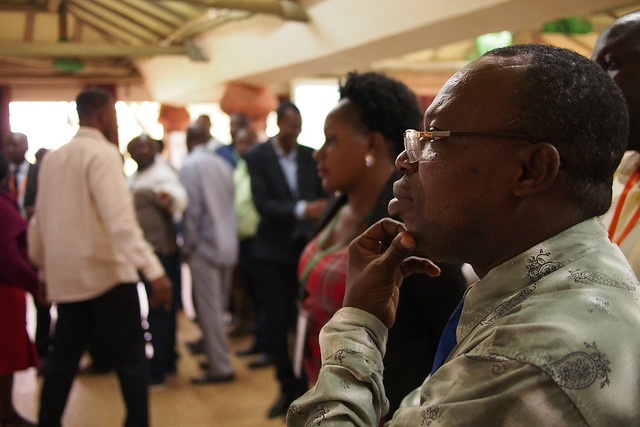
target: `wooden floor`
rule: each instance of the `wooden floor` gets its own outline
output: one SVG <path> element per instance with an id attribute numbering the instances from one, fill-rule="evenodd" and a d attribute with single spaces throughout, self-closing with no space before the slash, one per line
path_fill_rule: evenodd
<path id="1" fill-rule="evenodd" d="M 180 357 L 177 376 L 169 377 L 164 390 L 150 391 L 151 425 L 155 427 L 182 427 L 219 426 L 223 427 L 284 426 L 284 418 L 268 419 L 266 413 L 279 392 L 273 366 L 252 371 L 245 366 L 252 359 L 232 357 L 236 378 L 232 383 L 196 386 L 189 383 L 192 377 L 203 374 L 197 363 L 204 357 L 191 355 L 184 344 L 200 337 L 199 328 L 181 311 L 178 320 L 178 341 Z M 65 427 L 115 427 L 123 425 L 124 408 L 115 374 L 81 376 L 76 377 L 62 422 Z M 37 417 L 38 399 L 41 381 L 33 368 L 16 375 L 13 397 L 15 406 L 25 418 L 35 421 Z M 230 339 L 232 349 L 237 350 L 251 343 L 251 337 Z"/>

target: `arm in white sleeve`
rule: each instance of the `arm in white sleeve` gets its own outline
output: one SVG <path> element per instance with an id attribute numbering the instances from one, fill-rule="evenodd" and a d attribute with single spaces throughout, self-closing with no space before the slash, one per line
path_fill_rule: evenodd
<path id="1" fill-rule="evenodd" d="M 120 154 L 115 150 L 107 156 L 94 158 L 88 168 L 88 177 L 89 187 L 101 220 L 112 239 L 115 249 L 127 259 L 151 281 L 157 279 L 163 275 L 164 271 L 151 247 L 145 240 L 136 218 L 131 195 L 128 191 L 125 178 L 122 171 Z"/>
<path id="2" fill-rule="evenodd" d="M 28 230 L 27 234 L 28 246 L 28 251 L 29 257 L 32 263 L 36 266 L 41 269 L 44 265 L 44 251 L 42 243 L 41 233 L 39 225 L 37 219 L 37 214 L 35 214 L 30 221 Z"/>

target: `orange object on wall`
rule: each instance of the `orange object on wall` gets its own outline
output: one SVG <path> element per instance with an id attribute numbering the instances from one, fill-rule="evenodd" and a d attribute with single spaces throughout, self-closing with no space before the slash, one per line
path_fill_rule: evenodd
<path id="1" fill-rule="evenodd" d="M 220 107 L 223 112 L 230 115 L 234 113 L 244 113 L 252 120 L 252 128 L 258 131 L 264 131 L 266 127 L 266 119 L 269 113 L 277 109 L 278 103 L 277 97 L 266 87 L 260 87 L 237 83 L 228 84 L 220 102 Z"/>
<path id="2" fill-rule="evenodd" d="M 174 131 L 182 131 L 187 129 L 191 121 L 190 116 L 186 108 L 182 107 L 176 107 L 164 104 L 162 104 L 160 109 L 158 121 L 163 125 L 165 134 Z"/>

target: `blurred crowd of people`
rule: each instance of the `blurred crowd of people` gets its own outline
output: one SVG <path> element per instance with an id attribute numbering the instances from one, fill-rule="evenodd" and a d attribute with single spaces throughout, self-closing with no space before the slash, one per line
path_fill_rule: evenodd
<path id="1" fill-rule="evenodd" d="M 202 374 L 190 379 L 196 387 L 236 381 L 228 335 L 251 334 L 253 341 L 236 356 L 253 356 L 248 367 L 274 366 L 279 392 L 265 414 L 269 419 L 289 414 L 289 423 L 299 425 L 333 416 L 359 424 L 439 419 L 438 409 L 450 405 L 449 422 L 465 421 L 456 411 L 464 395 L 477 400 L 495 396 L 496 408 L 507 399 L 478 391 L 484 378 L 475 371 L 473 350 L 464 362 L 451 357 L 464 346 L 443 352 L 444 333 L 452 319 L 490 324 L 493 320 L 469 319 L 469 295 L 482 286 L 470 287 L 462 269 L 467 249 L 478 243 L 473 235 L 458 236 L 458 246 L 449 248 L 447 230 L 433 225 L 444 219 L 388 208 L 411 198 L 398 182 L 421 172 L 422 162 L 449 161 L 446 152 L 425 147 L 456 135 L 473 134 L 462 125 L 448 133 L 427 121 L 422 133 L 423 112 L 415 94 L 402 82 L 376 72 L 350 72 L 339 84 L 339 102 L 325 118 L 323 146 L 316 151 L 298 143 L 303 118 L 295 104 L 283 100 L 277 110 L 278 134 L 263 141 L 245 113 L 230 114 L 231 144 L 224 144 L 211 135 L 211 118 L 201 115 L 186 128 L 187 155 L 178 171 L 164 158 L 164 143 L 143 133 L 128 142 L 127 152 L 137 165 L 137 172 L 125 178 L 121 154 L 112 141 L 118 130 L 113 98 L 102 89 L 84 89 L 76 99 L 80 128 L 71 142 L 52 152 L 38 151 L 35 165 L 26 161 L 27 137 L 19 132 L 6 135 L 0 160 L 0 223 L 2 264 L 0 286 L 0 427 L 34 425 L 15 412 L 11 397 L 14 372 L 34 367 L 43 375 L 38 425 L 59 427 L 71 387 L 85 351 L 92 355 L 92 372 L 116 371 L 126 408 L 125 426 L 149 425 L 148 389 L 163 387 L 178 369 L 177 312 L 181 309 L 183 265 L 189 266 L 195 317 L 203 338 L 187 344 L 190 353 L 203 355 Z M 623 92 L 631 125 L 627 152 L 616 174 L 613 206 L 603 218 L 612 240 L 624 251 L 637 275 L 640 207 L 637 117 L 640 12 L 619 19 L 601 35 L 592 60 L 606 70 Z M 376 259 L 383 251 L 400 249 L 388 239 L 390 219 L 407 222 L 391 234 L 414 233 L 425 254 L 442 254 L 437 263 L 388 273 Z M 427 113 L 445 118 L 450 101 L 476 92 L 464 92 L 466 78 L 474 88 L 496 83 L 482 75 L 501 61 L 490 53 L 446 86 Z M 479 200 L 493 191 L 478 178 L 467 203 L 431 187 L 425 191 L 441 214 L 459 208 L 467 213 L 470 222 L 480 216 Z M 356 259 L 379 270 L 363 273 L 372 284 L 387 278 L 395 284 L 384 302 L 371 302 L 378 294 L 353 279 L 360 273 L 348 248 L 355 239 L 361 250 Z M 552 149 L 535 153 L 527 166 L 535 173 L 574 167 Z M 34 343 L 27 334 L 25 293 L 31 293 L 38 313 Z M 569 209 L 554 232 L 535 228 L 534 245 L 571 226 Z M 342 360 L 372 346 L 366 368 Z M 475 136 L 532 139 L 513 132 L 475 132 Z M 143 283 L 150 310 L 142 321 L 138 285 Z M 435 412 L 396 410 L 408 404 L 429 405 L 432 397 Z M 528 67 L 538 52 L 524 50 L 511 54 Z M 532 190 L 524 184 L 518 191 L 541 194 L 556 175 Z M 627 113 L 621 100 L 609 123 Z M 402 399 L 422 385 L 423 393 L 410 402 Z M 326 353 L 336 341 L 348 343 L 336 353 Z M 487 226 L 482 235 L 488 237 L 491 224 L 478 221 L 468 228 Z M 445 376 L 459 371 L 463 387 Z M 147 333 L 152 337 L 153 355 L 146 355 Z M 382 339 L 375 333 L 383 323 L 389 331 Z M 568 60 L 561 50 L 543 53 Z M 427 228 L 437 240 L 424 243 Z M 473 265 L 481 278 L 492 273 Z M 461 107 L 457 114 L 481 117 Z M 507 361 L 496 356 L 492 361 L 506 367 Z M 552 420 L 577 420 L 564 414 Z M 55 323 L 51 317 L 51 303 L 56 305 Z M 452 173 L 450 183 L 465 178 Z M 504 384 L 517 388 L 517 378 Z M 341 387 L 351 389 L 344 398 Z M 582 64 L 584 74 L 594 73 Z"/>

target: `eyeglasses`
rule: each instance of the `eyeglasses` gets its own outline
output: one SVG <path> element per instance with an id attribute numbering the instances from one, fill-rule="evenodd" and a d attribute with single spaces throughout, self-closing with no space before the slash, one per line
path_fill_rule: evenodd
<path id="1" fill-rule="evenodd" d="M 443 138 L 459 136 L 486 137 L 495 137 L 523 139 L 533 143 L 541 142 L 530 135 L 516 132 L 488 131 L 452 131 L 436 130 L 423 132 L 411 129 L 404 131 L 404 147 L 409 163 L 414 163 L 419 161 L 422 157 L 422 147 L 426 139 L 431 140 L 438 138 Z"/>

